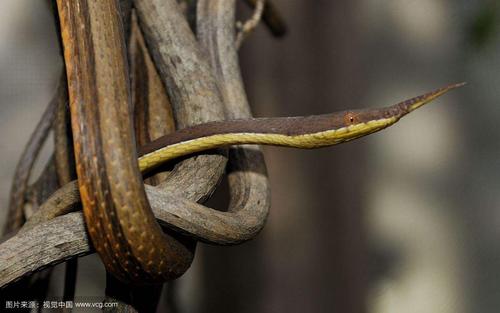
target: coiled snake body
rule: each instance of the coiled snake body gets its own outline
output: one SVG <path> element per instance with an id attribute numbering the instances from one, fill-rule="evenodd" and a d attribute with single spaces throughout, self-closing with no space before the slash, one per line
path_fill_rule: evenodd
<path id="1" fill-rule="evenodd" d="M 156 222 L 148 203 L 142 182 L 141 171 L 146 172 L 173 158 L 216 147 L 238 144 L 265 144 L 303 148 L 314 148 L 332 145 L 355 139 L 380 130 L 393 124 L 403 116 L 460 84 L 452 85 L 386 108 L 351 111 L 308 117 L 249 119 L 207 123 L 180 130 L 173 134 L 159 139 L 143 147 L 136 153 L 133 140 L 130 106 L 130 95 L 124 41 L 118 2 L 114 0 L 57 0 L 64 49 L 79 188 L 87 227 L 94 246 L 104 262 L 107 270 L 123 281 L 137 283 L 154 283 L 169 280 L 179 276 L 188 268 L 193 257 L 193 247 L 175 234 L 165 234 Z"/>

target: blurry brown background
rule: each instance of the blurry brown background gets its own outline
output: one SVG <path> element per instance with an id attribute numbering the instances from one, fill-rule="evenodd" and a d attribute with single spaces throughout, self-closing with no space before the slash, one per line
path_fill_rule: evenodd
<path id="1" fill-rule="evenodd" d="M 289 23 L 290 34 L 278 42 L 261 26 L 243 46 L 241 54 L 242 71 L 256 116 L 281 116 L 319 114 L 343 109 L 388 105 L 453 82 L 468 81 L 468 86 L 451 93 L 406 118 L 399 124 L 378 134 L 341 146 L 311 151 L 266 147 L 265 153 L 272 185 L 272 207 L 266 228 L 255 240 L 237 247 L 199 246 L 196 259 L 190 271 L 175 283 L 179 312 L 455 312 L 496 312 L 500 306 L 500 209 L 500 157 L 498 121 L 500 117 L 500 7 L 495 0 L 374 0 L 340 1 L 274 0 Z M 2 160 L 0 164 L 0 207 L 5 212 L 14 167 L 28 137 L 54 91 L 61 63 L 52 18 L 43 0 L 1 0 L 0 6 L 0 145 Z M 78 296 L 103 296 L 104 273 L 96 255 L 82 258 L 76 291 Z M 61 275 L 55 274 L 52 294 L 60 296 Z M 241 5 L 241 17 L 249 16 L 249 10 Z"/>

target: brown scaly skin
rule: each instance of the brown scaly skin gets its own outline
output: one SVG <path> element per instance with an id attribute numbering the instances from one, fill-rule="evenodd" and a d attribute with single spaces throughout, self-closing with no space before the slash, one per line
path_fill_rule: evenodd
<path id="1" fill-rule="evenodd" d="M 338 129 L 352 125 L 388 118 L 396 118 L 395 122 L 405 115 L 452 89 L 460 87 L 464 83 L 459 83 L 446 86 L 388 107 L 342 111 L 328 114 L 296 117 L 258 118 L 210 122 L 179 130 L 176 132 L 157 139 L 139 148 L 139 156 L 142 156 L 164 147 L 210 135 L 221 134 L 252 133 L 265 134 L 280 134 L 290 136 L 294 136 L 318 133 L 325 131 Z M 372 132 L 367 132 L 366 135 Z"/>
<path id="2" fill-rule="evenodd" d="M 57 0 L 67 73 L 77 171 L 86 224 L 93 244 L 102 259 L 107 270 L 124 282 L 141 283 L 155 283 L 173 279 L 184 273 L 191 263 L 193 256 L 192 247 L 163 232 L 156 222 L 148 203 L 137 164 L 131 124 L 130 100 L 123 33 L 117 0 Z"/>

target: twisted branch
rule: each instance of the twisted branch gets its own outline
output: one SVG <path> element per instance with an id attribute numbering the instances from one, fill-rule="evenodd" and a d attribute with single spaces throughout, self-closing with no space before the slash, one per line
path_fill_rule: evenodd
<path id="1" fill-rule="evenodd" d="M 165 225 L 201 241 L 218 244 L 236 244 L 252 238 L 263 227 L 269 206 L 269 191 L 261 153 L 254 147 L 231 149 L 232 160 L 229 180 L 231 187 L 231 200 L 228 212 L 216 211 L 195 203 L 209 196 L 219 179 L 212 167 L 208 167 L 206 179 L 201 182 L 190 182 L 193 174 L 180 174 L 186 169 L 194 169 L 198 178 L 200 166 L 208 159 L 217 159 L 216 163 L 225 162 L 218 155 L 211 155 L 191 159 L 198 165 L 178 166 L 167 182 L 158 188 L 146 186 L 147 194 L 155 215 Z M 229 118 L 248 117 L 249 111 L 241 81 L 234 42 L 234 1 L 200 1 L 198 16 L 200 40 L 209 51 L 212 66 L 201 66 L 207 70 L 206 81 L 216 89 L 219 83 L 222 87 L 222 95 L 215 95 L 214 103 L 225 104 L 227 109 L 205 111 L 205 106 L 196 105 L 191 114 L 188 104 L 196 103 L 197 94 L 187 97 L 176 89 L 186 87 L 178 84 L 191 75 L 168 67 L 168 62 L 175 62 L 180 55 L 201 55 L 195 43 L 180 44 L 161 31 L 173 27 L 169 14 L 173 11 L 163 8 L 160 15 L 150 14 L 156 5 L 172 5 L 168 2 L 138 1 L 138 13 L 142 12 L 141 23 L 146 30 L 146 38 L 154 59 L 167 87 L 170 97 L 184 102 L 187 108 L 181 105 L 175 110 L 179 126 L 214 119 L 222 113 Z M 75 183 L 69 183 L 54 194 L 19 234 L 0 245 L 0 287 L 28 274 L 71 258 L 93 252 L 84 229 L 81 213 L 60 214 L 72 211 L 79 207 L 78 190 Z M 195 189 L 185 188 L 178 189 L 170 187 L 173 181 L 184 187 L 195 186 Z M 164 51 L 175 51 L 171 56 Z M 38 253 L 29 254 L 32 249 Z"/>

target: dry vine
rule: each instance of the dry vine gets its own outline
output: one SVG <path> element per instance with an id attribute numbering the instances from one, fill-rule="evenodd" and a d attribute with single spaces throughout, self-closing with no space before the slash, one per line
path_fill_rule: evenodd
<path id="1" fill-rule="evenodd" d="M 239 70 L 235 32 L 235 0 L 199 0 L 196 14 L 197 40 L 187 25 L 184 14 L 175 0 L 135 0 L 132 7 L 132 1 L 120 0 L 126 35 L 130 34 L 129 55 L 138 144 L 143 144 L 173 130 L 172 113 L 177 128 L 213 120 L 251 117 Z M 0 244 L 0 287 L 14 294 L 19 291 L 13 283 L 20 280 L 23 287 L 29 286 L 29 275 L 61 262 L 94 252 L 89 240 L 80 209 L 80 196 L 75 182 L 74 157 L 71 149 L 72 141 L 67 104 L 66 85 L 63 81 L 27 148 L 18 168 L 18 177 L 14 184 L 5 241 Z M 181 161 L 167 174 L 160 174 L 147 180 L 146 192 L 154 214 L 164 227 L 187 236 L 194 242 L 199 241 L 215 244 L 238 244 L 254 237 L 263 227 L 269 209 L 269 189 L 263 157 L 258 147 L 246 146 L 213 153 L 200 154 Z M 55 149 L 54 156 L 36 183 L 30 187 L 27 183 L 31 169 L 45 137 L 51 127 L 55 134 Z M 213 210 L 200 204 L 212 194 L 225 170 L 227 161 L 229 161 L 227 172 L 230 188 L 230 204 L 226 212 Z M 255 15 L 245 32 L 254 28 L 264 9 L 263 2 L 258 1 Z M 264 11 L 264 17 L 271 29 L 278 33 L 270 11 Z M 40 276 L 38 280 L 47 282 L 47 276 Z M 56 178 L 60 188 L 54 192 Z M 17 232 L 26 218 L 28 222 Z M 137 18 L 131 18 L 132 14 L 137 14 Z"/>

